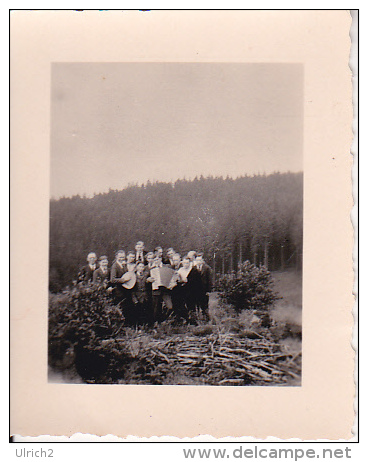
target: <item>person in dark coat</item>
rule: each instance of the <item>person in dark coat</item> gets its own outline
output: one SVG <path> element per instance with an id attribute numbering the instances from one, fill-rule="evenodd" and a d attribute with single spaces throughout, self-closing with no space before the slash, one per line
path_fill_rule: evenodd
<path id="1" fill-rule="evenodd" d="M 182 267 L 180 254 L 175 253 L 172 257 L 172 263 L 171 268 L 175 270 L 175 272 L 172 280 L 171 295 L 172 302 L 174 314 L 177 320 L 188 320 L 188 311 L 185 305 L 184 294 L 185 289 L 182 287 L 185 285 L 180 283 L 180 277 L 178 273 L 179 269 Z"/>
<path id="2" fill-rule="evenodd" d="M 96 260 L 97 262 L 97 257 L 95 252 L 90 252 L 87 257 L 87 260 L 88 264 L 82 268 L 81 269 L 78 274 L 77 282 L 80 283 L 92 284 L 93 280 L 93 274 L 97 267 Z"/>
<path id="3" fill-rule="evenodd" d="M 212 284 L 213 286 L 212 277 L 212 271 L 209 265 L 204 261 L 202 253 L 199 253 L 196 259 L 196 268 L 200 275 L 200 283 L 198 289 L 198 304 L 201 309 L 204 316 L 209 320 L 209 294 L 212 290 Z"/>
<path id="4" fill-rule="evenodd" d="M 125 259 L 125 251 L 120 250 L 115 253 L 115 260 L 111 268 L 110 277 L 111 284 L 114 288 L 114 295 L 120 299 L 124 298 L 125 293 L 122 284 L 126 279 L 122 279 L 125 273 L 129 272 L 128 271 Z"/>
<path id="5" fill-rule="evenodd" d="M 152 317 L 149 308 L 149 287 L 147 281 L 148 274 L 145 270 L 145 266 L 143 262 L 138 262 L 137 265 L 136 277 L 137 277 L 136 283 L 132 291 L 132 299 L 134 306 L 135 318 L 136 324 L 152 323 Z"/>
<path id="6" fill-rule="evenodd" d="M 152 289 L 152 282 L 149 281 L 151 280 L 147 280 L 150 276 L 150 270 L 155 267 L 154 258 L 154 253 L 152 252 L 147 252 L 146 257 L 147 264 L 146 265 L 144 270 L 146 277 L 146 283 L 148 299 L 147 308 L 149 322 L 150 324 L 153 320 L 153 310 Z"/>
<path id="7" fill-rule="evenodd" d="M 135 272 L 136 270 L 135 252 L 133 251 L 128 251 L 127 255 L 126 256 L 126 265 L 129 272 Z"/>
<path id="8" fill-rule="evenodd" d="M 93 285 L 97 286 L 98 287 L 103 287 L 107 289 L 110 285 L 110 271 L 108 267 L 108 257 L 106 256 L 101 256 L 99 259 L 99 267 L 94 271 L 93 276 Z"/>
<path id="9" fill-rule="evenodd" d="M 182 267 L 178 271 L 179 278 L 178 285 L 181 286 L 183 299 L 188 311 L 188 315 L 194 312 L 196 307 L 201 282 L 200 281 L 200 275 L 196 267 L 190 260 L 188 256 L 185 256 L 182 261 Z"/>
<path id="10" fill-rule="evenodd" d="M 113 288 L 113 295 L 117 304 L 119 304 L 123 312 L 125 319 L 127 325 L 129 325 L 134 321 L 132 295 L 132 289 L 126 289 L 122 284 L 130 279 L 130 274 L 128 274 L 128 268 L 125 259 L 125 253 L 123 250 L 119 250 L 116 254 L 114 263 L 111 268 L 111 274 L 110 278 L 111 284 Z"/>

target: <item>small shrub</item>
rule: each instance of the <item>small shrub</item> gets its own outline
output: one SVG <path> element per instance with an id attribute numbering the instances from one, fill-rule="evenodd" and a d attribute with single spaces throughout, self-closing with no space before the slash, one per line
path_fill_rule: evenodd
<path id="1" fill-rule="evenodd" d="M 256 310 L 262 312 L 266 311 L 274 302 L 280 298 L 273 289 L 273 283 L 271 273 L 264 267 L 257 267 L 248 261 L 240 265 L 238 271 L 227 274 L 220 277 L 217 286 L 218 293 L 221 301 L 229 304 L 233 306 L 238 313 L 244 310 Z"/>

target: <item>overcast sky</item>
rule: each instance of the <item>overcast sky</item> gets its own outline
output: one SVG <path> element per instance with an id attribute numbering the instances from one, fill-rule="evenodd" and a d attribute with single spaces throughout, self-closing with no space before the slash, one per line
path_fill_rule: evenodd
<path id="1" fill-rule="evenodd" d="M 303 67 L 299 64 L 164 63 L 54 63 L 52 67 L 51 128 L 51 198 L 79 194 L 88 196 L 111 189 L 122 189 L 130 183 L 145 183 L 149 180 L 174 181 L 179 178 L 193 178 L 197 175 L 228 175 L 235 177 L 246 174 L 291 171 L 302 171 Z"/>

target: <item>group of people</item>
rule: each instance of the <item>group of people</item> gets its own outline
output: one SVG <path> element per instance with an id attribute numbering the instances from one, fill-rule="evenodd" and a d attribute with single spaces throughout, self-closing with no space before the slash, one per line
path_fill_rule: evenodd
<path id="1" fill-rule="evenodd" d="M 204 317 L 209 320 L 208 306 L 209 302 L 209 294 L 212 289 L 212 270 L 204 260 L 202 252 L 190 251 L 183 257 L 172 248 L 167 249 L 165 256 L 162 247 L 156 247 L 154 251 L 146 252 L 143 241 L 138 241 L 135 247 L 135 251 L 118 250 L 115 255 L 115 259 L 110 269 L 107 255 L 103 255 L 97 260 L 97 255 L 93 252 L 89 253 L 87 257 L 88 264 L 82 268 L 78 275 L 78 284 L 87 284 L 102 288 L 111 293 L 115 303 L 119 305 L 123 313 L 126 325 L 151 324 L 162 321 L 169 316 L 191 322 L 192 315 L 197 309 L 201 310 Z"/>

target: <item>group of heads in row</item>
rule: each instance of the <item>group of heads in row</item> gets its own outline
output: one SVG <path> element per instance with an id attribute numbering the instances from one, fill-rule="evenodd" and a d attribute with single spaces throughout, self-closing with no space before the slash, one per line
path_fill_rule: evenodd
<path id="1" fill-rule="evenodd" d="M 139 322 L 156 322 L 164 319 L 163 307 L 167 308 L 168 312 L 172 310 L 176 318 L 188 319 L 197 306 L 208 318 L 208 309 L 209 293 L 212 287 L 211 268 L 203 261 L 203 254 L 195 251 L 190 251 L 183 257 L 172 248 L 168 248 L 164 254 L 162 247 L 156 247 L 153 252 L 145 252 L 143 242 L 139 241 L 135 247 L 135 251 L 118 250 L 115 254 L 115 258 L 110 271 L 108 257 L 104 255 L 97 260 L 96 252 L 89 253 L 87 259 L 88 265 L 82 268 L 78 276 L 78 283 L 89 284 L 105 289 L 112 294 L 115 301 L 121 308 L 127 324 L 133 324 Z M 166 266 L 172 270 L 170 282 L 162 280 L 154 269 Z"/>
<path id="2" fill-rule="evenodd" d="M 162 264 L 168 264 L 175 268 L 183 267 L 187 268 L 193 265 L 202 265 L 204 261 L 202 252 L 190 251 L 183 257 L 171 247 L 166 250 L 165 255 L 162 246 L 157 246 L 154 251 L 144 252 L 144 241 L 138 241 L 135 247 L 135 251 L 130 251 L 118 250 L 115 254 L 115 261 L 121 265 L 125 264 L 133 267 L 135 264 L 137 269 L 139 264 L 142 264 L 151 268 L 162 266 Z M 90 267 L 93 268 L 97 267 L 97 256 L 95 252 L 90 252 L 87 257 L 87 261 Z M 103 255 L 98 258 L 98 266 L 102 269 L 107 269 L 109 265 L 109 258 L 105 255 Z"/>

